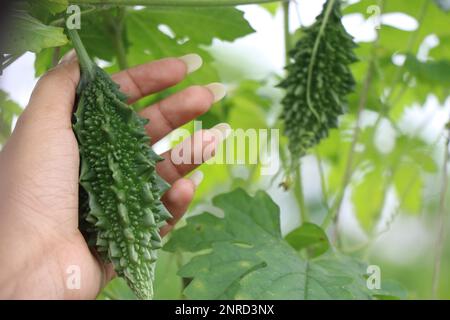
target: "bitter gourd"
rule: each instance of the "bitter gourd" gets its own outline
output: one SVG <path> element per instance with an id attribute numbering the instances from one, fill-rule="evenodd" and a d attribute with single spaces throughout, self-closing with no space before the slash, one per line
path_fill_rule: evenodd
<path id="1" fill-rule="evenodd" d="M 151 299 L 153 295 L 152 285 L 157 251 L 161 246 L 160 227 L 171 217 L 160 201 L 161 196 L 168 186 L 155 172 L 155 164 L 162 159 L 150 148 L 150 139 L 143 128 L 147 121 L 138 116 L 125 102 L 126 97 L 106 73 L 92 62 L 82 44 L 77 32 L 69 29 L 69 34 L 76 49 L 81 67 L 81 78 L 77 91 L 77 106 L 74 116 L 73 129 L 78 140 L 81 164 L 80 169 L 80 199 L 84 198 L 88 203 L 81 201 L 80 206 L 81 220 L 80 227 L 84 233 L 89 235 L 89 243 L 96 246 L 97 251 L 106 262 L 112 262 L 118 275 L 124 277 L 138 298 Z"/>
<path id="2" fill-rule="evenodd" d="M 305 155 L 310 148 L 314 146 L 322 139 L 327 137 L 330 129 L 338 126 L 338 117 L 345 112 L 347 103 L 346 96 L 353 90 L 355 82 L 348 65 L 358 60 L 352 50 L 356 47 L 352 37 L 346 32 L 341 20 L 340 0 L 328 0 L 324 5 L 322 12 L 317 18 L 313 25 L 303 30 L 303 35 L 290 52 L 291 63 L 286 66 L 287 76 L 278 86 L 285 89 L 285 95 L 282 101 L 283 109 L 281 117 L 284 124 L 284 133 L 289 139 L 288 145 L 291 156 L 291 169 L 298 167 L 300 158 Z"/>

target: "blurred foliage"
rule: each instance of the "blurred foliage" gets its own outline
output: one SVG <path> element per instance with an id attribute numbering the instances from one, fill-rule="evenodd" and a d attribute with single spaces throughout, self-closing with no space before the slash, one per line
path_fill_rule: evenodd
<path id="1" fill-rule="evenodd" d="M 367 7 L 382 4 L 382 13 L 402 13 L 416 20 L 419 26 L 412 30 L 404 30 L 383 21 L 377 39 L 359 43 L 356 51 L 359 61 L 351 66 L 357 84 L 354 92 L 349 97 L 349 113 L 341 117 L 339 127 L 317 146 L 303 162 L 304 169 L 321 168 L 315 177 L 321 194 L 305 198 L 305 207 L 315 224 L 292 225 L 284 240 L 280 230 L 280 211 L 273 201 L 279 201 L 282 218 L 300 215 L 298 207 L 286 205 L 286 199 L 299 200 L 292 190 L 281 197 L 275 187 L 283 178 L 283 169 L 273 177 L 260 176 L 260 165 L 234 165 L 214 164 L 201 167 L 206 177 L 198 189 L 187 219 L 172 234 L 158 261 L 155 286 L 157 299 L 237 297 L 266 298 L 430 298 L 434 255 L 434 245 L 439 209 L 439 184 L 442 173 L 443 127 L 435 141 L 424 134 L 429 122 L 427 118 L 415 129 L 408 125 L 406 116 L 414 108 L 423 114 L 424 104 L 433 96 L 443 105 L 449 103 L 450 61 L 450 14 L 445 0 L 362 0 L 344 8 L 344 15 L 357 14 L 371 22 Z M 283 128 L 278 118 L 281 91 L 273 88 L 282 75 L 273 70 L 257 78 L 247 69 L 254 56 L 238 57 L 229 52 L 218 54 L 213 44 L 222 41 L 231 42 L 251 34 L 253 29 L 240 10 L 233 8 L 152 8 L 128 7 L 123 18 L 117 8 L 101 7 L 93 13 L 83 7 L 81 36 L 91 54 L 105 64 L 108 72 L 117 72 L 121 58 L 130 66 L 169 56 L 179 56 L 194 52 L 199 53 L 205 61 L 204 66 L 177 86 L 141 100 L 134 107 L 140 109 L 186 86 L 221 81 L 229 88 L 229 96 L 200 118 L 205 129 L 226 121 L 235 129 Z M 18 28 L 9 37 L 11 44 L 1 66 L 7 66 L 28 49 L 36 53 L 35 76 L 43 75 L 71 47 L 64 35 L 61 21 L 68 1 L 62 0 L 21 1 L 12 21 Z M 340 211 L 355 218 L 355 225 L 364 236 L 357 239 L 340 224 L 324 231 L 320 225 L 324 216 L 332 215 L 340 196 L 347 203 Z M 0 145 L 4 143 L 9 135 L 13 118 L 22 111 L 4 92 L 0 92 Z M 411 230 L 404 230 L 389 243 L 381 237 L 393 234 L 396 219 L 415 219 L 427 235 L 406 247 L 403 241 Z M 450 299 L 450 243 L 447 236 L 442 264 L 442 271 L 438 297 Z M 113 280 L 99 297 L 103 299 L 134 299 L 132 293 L 120 279 Z M 367 264 L 379 265 L 383 273 L 382 290 L 370 292 L 364 289 Z M 419 253 L 405 263 L 388 257 L 384 252 L 397 246 L 402 250 Z M 274 16 L 282 8 L 278 3 L 262 6 Z M 439 43 L 430 49 L 427 40 L 432 35 Z M 117 42 L 124 46 L 125 58 L 117 53 Z M 305 195 L 313 183 L 303 180 Z M 193 216 L 204 211 L 216 214 L 218 209 L 224 216 L 217 217 L 209 213 Z M 303 34 L 299 28 L 291 37 L 297 39 Z M 280 150 L 286 150 L 286 141 L 282 136 Z M 31 25 L 32 32 L 21 33 Z M 396 198 L 395 204 L 390 204 L 389 197 Z M 184 126 L 193 132 L 193 124 Z M 277 274 L 287 277 L 274 280 Z M 311 282 L 305 292 L 305 281 Z M 386 220 L 386 209 L 391 213 Z M 263 188 L 267 193 L 255 191 Z"/>
<path id="2" fill-rule="evenodd" d="M 22 108 L 14 102 L 10 100 L 6 92 L 0 90 L 0 146 L 5 144 L 11 133 L 12 125 L 13 120 L 15 116 L 17 116 L 22 112 Z"/>

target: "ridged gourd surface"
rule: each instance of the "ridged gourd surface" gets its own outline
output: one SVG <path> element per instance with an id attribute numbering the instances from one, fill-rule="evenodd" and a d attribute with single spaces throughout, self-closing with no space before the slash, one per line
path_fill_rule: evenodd
<path id="1" fill-rule="evenodd" d="M 162 159 L 154 153 L 150 146 L 150 140 L 144 128 L 147 121 L 139 117 L 125 102 L 125 96 L 119 91 L 118 87 L 102 69 L 95 67 L 95 78 L 82 84 L 73 128 L 79 143 L 81 163 L 80 184 L 87 195 L 88 211 L 84 215 L 88 226 L 86 231 L 90 236 L 90 241 L 95 243 L 97 250 L 106 262 L 111 260 L 118 275 L 124 277 L 137 296 L 142 299 L 151 299 L 153 295 L 153 284 L 156 255 L 156 250 L 161 247 L 161 238 L 158 230 L 170 216 L 159 200 L 168 185 L 155 173 L 155 164 Z"/>
<path id="2" fill-rule="evenodd" d="M 355 82 L 348 65 L 358 60 L 353 52 L 356 45 L 341 23 L 340 1 L 335 1 L 332 5 L 330 13 L 325 21 L 326 9 L 330 0 L 324 4 L 323 12 L 316 18 L 316 22 L 311 26 L 303 30 L 302 37 L 296 44 L 294 49 L 290 51 L 291 62 L 286 68 L 288 73 L 286 79 L 281 82 L 279 86 L 286 89 L 286 94 L 282 101 L 283 107 L 281 118 L 284 123 L 284 133 L 289 139 L 289 148 L 292 158 L 293 166 L 298 165 L 299 159 L 307 153 L 308 149 L 316 145 L 322 139 L 327 137 L 330 129 L 337 127 L 338 123 L 338 117 L 346 111 L 346 96 L 353 90 Z M 316 52 L 313 51 L 320 33 L 320 38 Z"/>

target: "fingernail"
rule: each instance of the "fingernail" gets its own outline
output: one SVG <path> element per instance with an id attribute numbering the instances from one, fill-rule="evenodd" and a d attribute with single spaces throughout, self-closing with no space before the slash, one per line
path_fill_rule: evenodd
<path id="1" fill-rule="evenodd" d="M 187 73 L 189 74 L 197 70 L 202 66 L 203 62 L 202 57 L 197 54 L 190 54 L 177 58 L 183 61 L 186 64 L 187 68 Z"/>
<path id="2" fill-rule="evenodd" d="M 195 186 L 196 187 L 198 187 L 200 185 L 204 178 L 204 175 L 202 171 L 198 170 L 197 169 L 189 178 L 189 180 L 191 180 Z"/>
<path id="3" fill-rule="evenodd" d="M 226 93 L 226 89 L 224 85 L 220 83 L 212 83 L 205 86 L 214 96 L 214 102 L 217 102 L 225 97 Z"/>
<path id="4" fill-rule="evenodd" d="M 218 124 L 210 129 L 216 131 L 219 133 L 217 138 L 219 143 L 227 138 L 230 134 L 232 129 L 228 123 L 222 123 Z"/>
<path id="5" fill-rule="evenodd" d="M 59 63 L 59 64 L 66 63 L 72 60 L 76 57 L 76 54 L 75 49 L 71 49 L 62 57 Z"/>

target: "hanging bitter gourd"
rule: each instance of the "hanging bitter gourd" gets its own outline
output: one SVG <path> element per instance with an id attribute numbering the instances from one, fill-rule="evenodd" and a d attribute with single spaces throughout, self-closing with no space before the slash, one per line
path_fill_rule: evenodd
<path id="1" fill-rule="evenodd" d="M 290 171 L 299 166 L 300 158 L 306 154 L 309 149 L 317 144 L 322 139 L 327 137 L 330 129 L 338 126 L 338 117 L 346 111 L 346 95 L 352 91 L 355 83 L 349 65 L 358 60 L 352 51 L 356 45 L 351 37 L 346 31 L 341 21 L 340 0 L 328 0 L 324 5 L 322 12 L 317 18 L 313 25 L 303 30 L 303 35 L 290 52 L 291 63 L 287 65 L 287 76 L 278 86 L 285 89 L 285 95 L 282 101 L 283 109 L 281 117 L 284 124 L 284 133 L 289 139 L 288 145 L 291 156 Z"/>
<path id="2" fill-rule="evenodd" d="M 104 71 L 93 63 L 86 52 L 76 31 L 69 29 L 69 34 L 76 49 L 81 67 L 81 78 L 77 92 L 77 108 L 74 114 L 73 129 L 78 140 L 81 164 L 80 171 L 80 229 L 89 236 L 89 243 L 94 245 L 105 262 L 112 262 L 118 275 L 124 277 L 137 296 L 142 299 L 151 299 L 153 295 L 153 285 L 156 251 L 161 247 L 161 238 L 158 229 L 171 217 L 160 201 L 161 194 L 169 187 L 155 172 L 155 164 L 162 159 L 153 152 L 149 144 L 150 140 L 143 127 L 148 121 L 139 117 L 125 102 L 126 96 L 120 92 L 118 87 Z"/>

